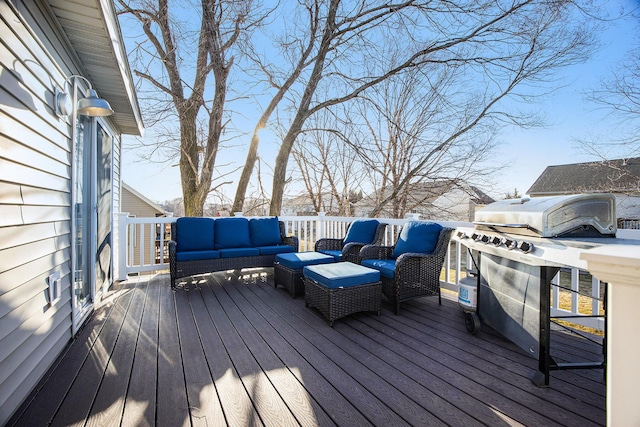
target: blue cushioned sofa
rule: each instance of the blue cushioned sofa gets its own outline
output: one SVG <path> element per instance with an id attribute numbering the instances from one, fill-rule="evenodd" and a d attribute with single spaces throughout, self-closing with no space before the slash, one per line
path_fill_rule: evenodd
<path id="1" fill-rule="evenodd" d="M 294 236 L 286 236 L 284 224 L 277 217 L 248 219 L 243 217 L 217 218 L 191 217 L 180 217 L 171 226 L 171 240 L 169 244 L 169 251 L 171 286 L 175 288 L 177 279 L 203 273 L 243 268 L 273 266 L 277 254 L 298 251 L 298 238 Z"/>

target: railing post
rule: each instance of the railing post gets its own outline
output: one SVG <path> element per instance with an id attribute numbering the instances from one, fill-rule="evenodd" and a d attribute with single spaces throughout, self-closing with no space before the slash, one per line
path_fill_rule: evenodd
<path id="1" fill-rule="evenodd" d="M 114 269 L 117 273 L 116 280 L 122 281 L 127 279 L 127 267 L 126 263 L 128 248 L 127 239 L 128 217 L 129 214 L 125 212 L 116 213 L 117 217 L 117 231 L 118 241 L 116 245 L 116 257 L 114 257 L 115 264 Z"/>
<path id="2" fill-rule="evenodd" d="M 326 216 L 325 218 L 326 213 L 324 212 L 318 212 L 317 215 L 317 221 L 316 225 L 317 235 L 317 239 L 315 240 L 319 240 L 325 237 L 326 233 L 325 227 L 326 225 Z"/>

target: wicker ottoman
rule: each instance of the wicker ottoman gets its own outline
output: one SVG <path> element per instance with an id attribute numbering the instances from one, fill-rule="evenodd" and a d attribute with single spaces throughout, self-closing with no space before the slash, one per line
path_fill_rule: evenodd
<path id="1" fill-rule="evenodd" d="M 305 266 L 321 264 L 334 263 L 334 257 L 317 252 L 301 252 L 299 253 L 286 253 L 276 255 L 274 266 L 274 287 L 281 285 L 289 291 L 293 298 L 304 293 L 303 270 Z"/>
<path id="2" fill-rule="evenodd" d="M 333 264 L 307 266 L 303 268 L 305 287 L 305 305 L 317 308 L 328 320 L 331 327 L 336 319 L 358 312 L 367 311 L 374 311 L 379 315 L 381 304 L 382 288 L 379 271 L 348 262 L 341 262 Z"/>

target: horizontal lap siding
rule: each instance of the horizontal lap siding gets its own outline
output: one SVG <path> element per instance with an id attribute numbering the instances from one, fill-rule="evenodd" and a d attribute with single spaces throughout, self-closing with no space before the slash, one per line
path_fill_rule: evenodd
<path id="1" fill-rule="evenodd" d="M 68 69 L 75 68 L 48 22 L 34 2 L 22 2 L 19 13 L 5 2 L 0 2 L 0 214 L 0 425 L 4 423 L 31 391 L 70 340 L 72 323 L 70 255 L 71 247 L 71 160 L 70 121 L 56 116 L 54 109 L 55 85 L 60 85 Z M 48 276 L 55 271 L 60 272 L 62 283 L 60 299 L 50 307 L 48 293 Z"/>

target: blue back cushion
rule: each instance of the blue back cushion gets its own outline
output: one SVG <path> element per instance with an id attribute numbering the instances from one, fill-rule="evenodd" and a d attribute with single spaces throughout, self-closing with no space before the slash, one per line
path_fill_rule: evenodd
<path id="1" fill-rule="evenodd" d="M 249 222 L 247 218 L 237 217 L 233 217 L 229 218 L 219 218 L 215 220 L 215 249 L 252 247 L 249 229 Z"/>
<path id="2" fill-rule="evenodd" d="M 349 243 L 363 243 L 368 244 L 373 242 L 376 230 L 379 224 L 379 221 L 374 219 L 368 220 L 357 220 L 352 222 L 343 241 L 343 245 Z"/>
<path id="3" fill-rule="evenodd" d="M 177 219 L 176 224 L 176 233 L 175 240 L 177 243 L 177 251 L 201 251 L 214 249 L 214 221 L 212 218 L 192 217 L 182 217 Z"/>
<path id="4" fill-rule="evenodd" d="M 439 224 L 431 222 L 419 222 L 413 221 L 407 223 L 402 230 L 394 248 L 392 256 L 396 258 L 405 253 L 414 253 L 429 254 L 433 252 L 436 246 L 438 240 L 439 234 L 443 227 Z"/>
<path id="5" fill-rule="evenodd" d="M 249 226 L 252 243 L 254 247 L 267 246 L 273 246 L 282 244 L 279 225 L 277 216 L 272 218 L 252 218 L 249 222 Z"/>

